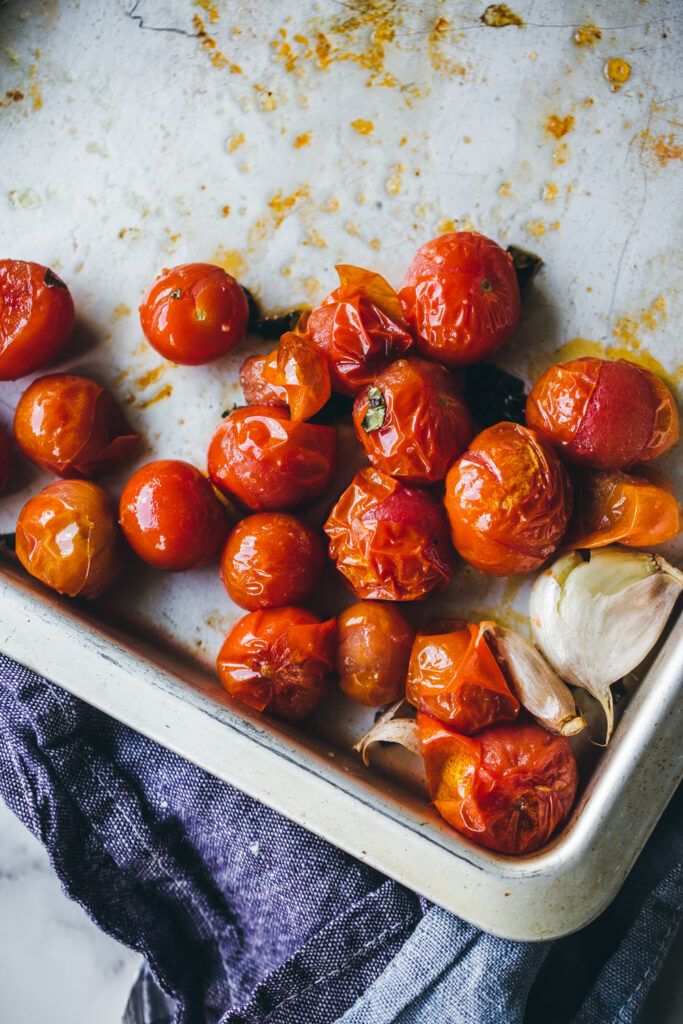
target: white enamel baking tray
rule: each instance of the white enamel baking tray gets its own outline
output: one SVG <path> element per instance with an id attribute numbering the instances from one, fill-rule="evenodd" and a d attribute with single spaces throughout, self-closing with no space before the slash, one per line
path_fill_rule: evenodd
<path id="1" fill-rule="evenodd" d="M 672 3 L 517 3 L 523 27 L 488 28 L 479 21 L 484 3 L 191 2 L 39 3 L 0 6 L 0 252 L 49 264 L 70 283 L 79 320 L 66 366 L 91 374 L 113 389 L 146 442 L 139 461 L 176 456 L 203 466 L 208 439 L 223 410 L 240 397 L 236 370 L 257 341 L 213 367 L 183 368 L 164 363 L 142 339 L 135 313 L 142 290 L 162 266 L 199 259 L 223 263 L 272 310 L 319 300 L 334 284 L 335 262 L 372 266 L 397 285 L 417 246 L 440 231 L 472 226 L 502 241 L 534 248 L 546 263 L 526 298 L 520 327 L 497 361 L 531 381 L 550 362 L 582 353 L 624 354 L 657 370 L 680 395 L 680 280 L 676 277 L 681 159 L 678 66 L 681 8 Z M 97 607 L 65 602 L 28 579 L 8 554 L 0 563 L 0 649 L 467 919 L 509 938 L 539 939 L 570 932 L 597 914 L 615 894 L 681 776 L 683 625 L 677 623 L 633 694 L 607 752 L 582 745 L 582 796 L 568 826 L 545 851 L 517 861 L 483 852 L 445 826 L 431 809 L 411 760 L 382 751 L 373 770 L 364 769 L 348 749 L 373 717 L 334 694 L 302 730 L 278 725 L 231 703 L 217 684 L 212 665 L 225 634 L 241 613 L 229 601 L 213 568 L 172 576 L 136 568 Z M 524 630 L 528 581 L 489 580 L 463 566 L 446 593 L 415 612 L 493 617 Z M 0 501 L 0 532 L 12 532 L 20 507 L 48 479 L 23 463 Z M 7 425 L 25 382 L 0 383 L 0 421 Z M 630 79 L 614 92 L 602 71 L 612 56 L 630 63 Z M 350 600 L 331 573 L 318 604 L 329 613 Z M 344 427 L 337 491 L 352 474 L 358 457 Z M 591 47 L 573 42 L 590 17 L 601 33 Z M 673 454 L 660 463 L 681 488 L 680 462 Z M 104 484 L 117 495 L 129 470 Z M 674 542 L 664 552 L 676 561 L 683 552 Z M 324 502 L 310 517 L 321 522 Z"/>

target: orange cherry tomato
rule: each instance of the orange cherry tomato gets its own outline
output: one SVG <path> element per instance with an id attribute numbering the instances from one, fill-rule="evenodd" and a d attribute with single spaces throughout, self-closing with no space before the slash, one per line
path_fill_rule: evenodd
<path id="1" fill-rule="evenodd" d="M 565 532 L 572 509 L 572 491 L 568 475 L 551 447 L 535 432 L 514 423 L 504 422 L 489 428 L 477 436 L 463 455 L 453 465 L 447 476 L 445 503 L 450 521 L 454 546 L 462 557 L 480 571 L 493 575 L 513 575 L 534 571 L 556 550 Z"/>
<path id="2" fill-rule="evenodd" d="M 142 328 L 150 344 L 165 358 L 183 365 L 199 365 L 214 361 L 232 352 L 245 338 L 249 313 L 246 296 L 237 281 L 218 266 L 202 263 L 194 263 L 163 270 L 144 297 L 139 311 Z"/>
<path id="3" fill-rule="evenodd" d="M 57 359 L 66 347 L 73 330 L 75 318 L 74 304 L 69 290 L 62 280 L 48 268 L 36 263 L 14 260 L 0 260 L 0 380 L 14 380 L 36 371 Z"/>
<path id="4" fill-rule="evenodd" d="M 239 377 L 245 400 L 250 405 L 274 405 L 287 407 L 288 403 L 285 387 L 281 384 L 274 383 L 265 377 L 266 364 L 272 365 L 272 359 L 273 353 L 267 356 L 252 356 L 246 359 L 240 370 Z"/>
<path id="5" fill-rule="evenodd" d="M 473 435 L 472 419 L 453 379 L 445 368 L 421 359 L 401 359 L 391 364 L 378 376 L 370 387 L 359 393 L 354 404 L 353 416 L 356 433 L 371 463 L 378 469 L 407 483 L 432 483 L 444 478 L 450 465 L 466 448 Z"/>
<path id="6" fill-rule="evenodd" d="M 348 608 L 338 617 L 337 654 L 336 664 L 340 687 L 347 697 L 361 705 L 376 707 L 398 700 L 404 695 L 409 658 L 415 630 L 394 606 L 373 601 L 361 601 Z"/>
<path id="7" fill-rule="evenodd" d="M 29 573 L 58 592 L 72 597 L 95 598 L 117 580 L 122 568 L 121 547 L 114 502 L 102 488 L 88 481 L 66 480 L 51 483 L 29 500 L 20 513 L 16 528 L 16 555 Z"/>
<path id="8" fill-rule="evenodd" d="M 405 319 L 417 336 L 417 347 L 421 354 L 449 366 L 460 366 L 473 363 L 489 355 L 503 344 L 515 329 L 521 310 L 520 290 L 511 257 L 491 239 L 474 232 L 455 232 L 442 235 L 421 247 L 410 266 L 399 293 Z"/>
<path id="9" fill-rule="evenodd" d="M 353 266 L 341 265 L 336 267 L 341 283 L 310 315 L 305 326 L 306 336 L 327 356 L 333 388 L 345 394 L 352 395 L 371 384 L 375 376 L 392 360 L 405 354 L 413 345 L 413 339 L 403 322 L 401 306 L 395 292 L 380 275 Z"/>
<path id="10" fill-rule="evenodd" d="M 248 516 L 234 527 L 223 550 L 220 566 L 222 581 L 231 599 L 240 606 L 248 610 L 303 603 L 311 597 L 321 578 L 327 561 L 325 547 L 321 538 L 307 523 L 297 517 L 282 513 L 269 512 Z"/>
<path id="11" fill-rule="evenodd" d="M 286 720 L 296 721 L 310 714 L 326 695 L 329 675 L 334 667 L 336 635 L 336 619 L 323 622 L 310 612 L 292 606 L 251 612 L 239 620 L 225 640 L 217 659 L 217 668 L 222 685 L 230 695 L 253 708 Z"/>
<path id="12" fill-rule="evenodd" d="M 584 470 L 573 476 L 575 508 L 567 539 L 567 546 L 578 548 L 593 548 L 617 542 L 628 546 L 649 547 L 667 541 L 678 535 L 683 527 L 681 508 L 672 491 L 671 485 L 667 478 L 648 467 L 639 467 L 629 475 L 619 471 Z"/>
<path id="13" fill-rule="evenodd" d="M 141 438 L 129 427 L 114 397 L 98 384 L 87 378 L 69 374 L 53 374 L 36 379 L 22 394 L 15 412 L 14 427 L 17 443 L 28 458 L 46 471 L 62 477 L 90 477 L 115 469 L 134 454 Z"/>
<path id="14" fill-rule="evenodd" d="M 417 721 L 421 736 L 429 792 L 436 809 L 449 824 L 481 846 L 506 854 L 518 855 L 533 852 L 546 844 L 559 825 L 568 818 L 575 798 L 578 782 L 578 772 L 569 741 L 564 737 L 551 734 L 536 724 L 497 724 L 482 730 L 471 738 L 452 731 L 431 716 L 418 712 Z"/>
<path id="15" fill-rule="evenodd" d="M 415 706 L 447 724 L 456 732 L 468 735 L 497 721 L 516 719 L 520 705 L 509 689 L 504 676 L 478 624 L 456 623 L 451 631 L 436 635 L 420 632 L 416 638 L 412 649 L 406 687 L 406 696 Z"/>
<path id="16" fill-rule="evenodd" d="M 369 467 L 357 472 L 350 486 L 343 493 L 332 510 L 324 528 L 330 540 L 329 553 L 357 597 L 381 600 L 415 600 L 446 586 L 454 570 L 455 556 L 449 539 L 447 520 L 441 503 L 424 489 L 405 486 L 384 473 Z"/>
<path id="17" fill-rule="evenodd" d="M 311 418 L 323 407 L 330 397 L 331 391 L 330 371 L 326 355 L 308 339 L 294 332 L 287 332 L 282 336 L 275 354 L 275 373 L 271 369 L 271 360 L 266 361 L 265 374 L 267 380 L 276 385 L 282 385 L 285 391 L 292 421 L 302 421 Z"/>
<path id="18" fill-rule="evenodd" d="M 603 469 L 621 469 L 655 458 L 673 445 L 679 438 L 679 418 L 674 399 L 667 387 L 650 371 L 628 360 L 615 361 L 586 357 L 551 367 L 541 376 L 528 397 L 526 408 L 526 422 L 561 451 L 563 457 L 572 462 Z"/>
<path id="19" fill-rule="evenodd" d="M 0 491 L 2 491 L 8 482 L 12 467 L 13 461 L 12 441 L 9 433 L 0 426 Z"/>
<path id="20" fill-rule="evenodd" d="M 209 474 L 214 485 L 224 493 L 235 497 L 246 507 L 259 511 L 286 510 L 315 501 L 323 495 L 331 481 L 335 465 L 336 433 L 333 427 L 304 423 L 294 423 L 285 409 L 273 406 L 248 406 L 237 409 L 225 418 L 215 431 L 208 452 Z"/>
<path id="21" fill-rule="evenodd" d="M 192 464 L 177 460 L 161 460 L 148 463 L 137 471 L 126 484 L 120 500 L 120 523 L 127 541 L 140 558 L 155 568 L 170 571 L 180 571 L 204 566 L 218 555 L 226 539 L 228 528 L 225 509 L 208 480 Z"/>

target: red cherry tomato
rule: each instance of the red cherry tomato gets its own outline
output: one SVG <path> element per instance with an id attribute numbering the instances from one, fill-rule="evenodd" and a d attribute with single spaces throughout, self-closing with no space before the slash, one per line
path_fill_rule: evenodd
<path id="1" fill-rule="evenodd" d="M 667 478 L 648 467 L 638 467 L 633 473 L 627 474 L 617 470 L 607 471 L 586 469 L 573 475 L 575 507 L 567 538 L 567 546 L 578 548 L 593 548 L 617 542 L 629 546 L 650 547 L 676 537 L 683 528 L 681 508 L 672 491 L 671 485 Z"/>
<path id="2" fill-rule="evenodd" d="M 306 423 L 293 423 L 285 409 L 265 406 L 247 406 L 236 410 L 226 417 L 215 431 L 208 452 L 209 475 L 215 486 L 224 493 L 235 497 L 248 508 L 259 511 L 286 510 L 315 501 L 323 495 L 331 481 L 335 466 L 336 434 L 334 428 Z"/>
<path id="3" fill-rule="evenodd" d="M 567 460 L 596 468 L 619 469 L 655 458 L 673 445 L 679 438 L 679 418 L 674 399 L 666 386 L 650 371 L 627 360 L 614 361 L 585 357 L 560 365 L 550 367 L 541 377 L 530 393 L 526 407 L 526 422 L 558 448 Z"/>
<path id="4" fill-rule="evenodd" d="M 235 603 L 248 610 L 303 603 L 311 597 L 322 576 L 327 561 L 325 547 L 321 538 L 306 522 L 292 515 L 271 512 L 249 516 L 236 525 L 230 534 L 221 557 L 221 577 L 228 594 Z"/>
<path id="5" fill-rule="evenodd" d="M 2 491 L 8 482 L 12 467 L 13 461 L 12 441 L 10 435 L 0 426 L 0 491 Z"/>
<path id="6" fill-rule="evenodd" d="M 0 380 L 13 380 L 32 373 L 57 359 L 64 350 L 73 331 L 75 316 L 73 301 L 67 286 L 48 268 L 36 263 L 13 260 L 0 260 Z"/>
<path id="7" fill-rule="evenodd" d="M 140 317 L 142 328 L 150 344 L 165 358 L 183 365 L 199 365 L 214 361 L 230 353 L 245 339 L 249 313 L 246 296 L 236 280 L 219 267 L 210 264 L 194 263 L 163 270 L 147 292 L 140 307 Z"/>
<path id="8" fill-rule="evenodd" d="M 249 405 L 273 405 L 287 407 L 288 403 L 285 387 L 281 384 L 273 383 L 265 377 L 266 364 L 272 364 L 273 353 L 267 356 L 252 356 L 246 359 L 240 370 L 239 377 L 245 400 Z"/>
<path id="9" fill-rule="evenodd" d="M 221 682 L 228 693 L 248 706 L 286 720 L 295 721 L 309 715 L 325 696 L 328 688 L 327 678 L 334 667 L 336 627 L 335 619 L 322 622 L 311 613 L 295 606 L 254 611 L 241 618 L 226 639 L 216 661 Z"/>
<path id="10" fill-rule="evenodd" d="M 568 476 L 551 447 L 535 432 L 514 423 L 504 422 L 489 428 L 477 436 L 463 455 L 454 464 L 447 475 L 445 501 L 455 548 L 464 559 L 481 571 L 493 575 L 512 575 L 534 571 L 556 550 L 565 532 L 572 509 L 572 491 Z"/>
<path id="11" fill-rule="evenodd" d="M 497 721 L 516 719 L 520 704 L 510 691 L 502 672 L 478 625 L 463 622 L 454 624 L 452 631 L 435 635 L 419 632 L 412 649 L 406 687 L 406 696 L 415 706 L 446 723 L 456 732 L 468 735 Z"/>
<path id="12" fill-rule="evenodd" d="M 446 586 L 454 570 L 455 557 L 448 535 L 448 525 L 441 503 L 425 490 L 407 487 L 382 472 L 369 467 L 359 471 L 335 505 L 325 525 L 325 531 L 330 539 L 330 555 L 358 597 L 380 600 L 415 600 Z"/>
<path id="13" fill-rule="evenodd" d="M 403 696 L 414 629 L 394 606 L 373 601 L 361 601 L 348 608 L 338 617 L 337 648 L 336 664 L 340 687 L 347 697 L 361 705 L 376 707 L 398 700 Z"/>
<path id="14" fill-rule="evenodd" d="M 465 449 L 473 435 L 472 420 L 452 377 L 444 368 L 420 359 L 402 359 L 393 363 L 376 378 L 372 385 L 356 397 L 353 414 L 356 433 L 371 463 L 378 469 L 407 483 L 431 483 L 444 478 L 450 465 Z"/>
<path id="15" fill-rule="evenodd" d="M 567 819 L 575 798 L 578 782 L 578 772 L 569 741 L 564 737 L 551 734 L 537 725 L 499 724 L 487 728 L 470 737 L 454 733 L 429 715 L 417 713 L 430 796 L 436 808 L 448 823 L 478 844 L 501 853 L 517 855 L 533 852 L 546 844 L 559 825 Z"/>
<path id="16" fill-rule="evenodd" d="M 310 315 L 305 328 L 307 336 L 328 358 L 333 389 L 352 396 L 372 382 L 375 376 L 392 360 L 405 354 L 413 346 L 413 339 L 403 322 L 401 307 L 396 294 L 381 276 L 352 266 L 341 265 L 336 267 L 341 283 Z"/>
<path id="17" fill-rule="evenodd" d="M 50 484 L 28 501 L 20 513 L 16 528 L 16 551 L 18 558 L 29 573 L 60 593 L 71 597 L 94 598 L 115 582 L 122 569 L 121 546 L 113 501 L 103 489 L 89 481 L 67 480 Z"/>
<path id="18" fill-rule="evenodd" d="M 225 509 L 207 479 L 191 463 L 175 460 L 159 460 L 147 464 L 137 471 L 126 484 L 120 500 L 120 523 L 127 541 L 140 558 L 158 570 L 180 571 L 203 566 L 217 556 L 225 541 L 228 531 Z"/>
<path id="19" fill-rule="evenodd" d="M 417 347 L 421 354 L 449 366 L 460 366 L 473 363 L 491 354 L 510 337 L 518 321 L 521 309 L 520 292 L 511 257 L 491 239 L 474 232 L 456 232 L 443 235 L 427 243 L 420 248 L 409 268 L 399 294 L 405 320 L 417 333 Z"/>
<path id="20" fill-rule="evenodd" d="M 36 379 L 23 393 L 16 408 L 14 426 L 17 443 L 28 458 L 46 471 L 64 477 L 90 477 L 116 468 L 134 454 L 141 439 L 129 426 L 113 396 L 98 384 L 88 378 L 67 374 L 53 374 Z"/>

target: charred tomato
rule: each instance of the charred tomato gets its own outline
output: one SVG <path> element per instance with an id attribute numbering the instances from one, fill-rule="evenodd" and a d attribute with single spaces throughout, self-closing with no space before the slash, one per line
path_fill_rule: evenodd
<path id="1" fill-rule="evenodd" d="M 48 268 L 37 263 L 14 260 L 0 260 L 0 380 L 14 380 L 36 371 L 57 359 L 66 347 L 73 330 L 75 318 L 74 304 L 69 290 L 62 280 Z"/>

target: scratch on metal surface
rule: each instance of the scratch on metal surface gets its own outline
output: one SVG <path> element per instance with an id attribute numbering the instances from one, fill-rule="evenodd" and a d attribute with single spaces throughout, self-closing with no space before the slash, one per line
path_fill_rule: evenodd
<path id="1" fill-rule="evenodd" d="M 142 0 L 135 0 L 135 4 L 131 10 L 126 12 L 126 16 L 137 22 L 140 29 L 157 32 L 177 34 L 185 36 L 189 38 L 198 38 L 198 34 L 189 32 L 181 28 L 170 26 L 153 26 L 145 24 L 142 14 L 135 14 Z"/>

